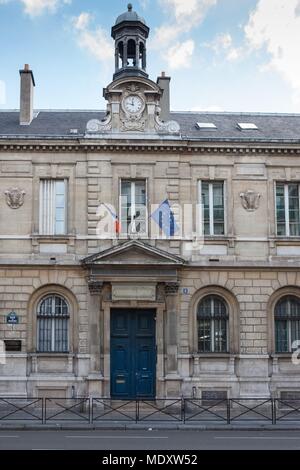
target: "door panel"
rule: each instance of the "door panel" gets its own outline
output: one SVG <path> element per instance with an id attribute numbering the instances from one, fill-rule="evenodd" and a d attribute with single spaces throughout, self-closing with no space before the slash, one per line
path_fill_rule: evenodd
<path id="1" fill-rule="evenodd" d="M 112 342 L 113 360 L 112 382 L 113 390 L 112 388 L 113 394 L 117 395 L 126 393 L 127 390 L 131 388 L 130 379 L 130 373 L 131 363 L 129 352 L 129 338 L 114 338 Z"/>
<path id="2" fill-rule="evenodd" d="M 154 387 L 154 371 L 153 356 L 154 358 L 153 349 L 153 338 L 137 338 L 137 342 L 136 346 L 137 352 L 136 377 L 136 394 L 140 397 L 144 397 L 153 396 L 154 392 L 153 385 Z"/>
<path id="3" fill-rule="evenodd" d="M 114 398 L 123 398 L 127 399 L 142 398 L 151 398 L 155 397 L 155 385 L 156 355 L 155 332 L 155 310 L 137 310 L 113 309 L 111 312 L 111 396 Z"/>

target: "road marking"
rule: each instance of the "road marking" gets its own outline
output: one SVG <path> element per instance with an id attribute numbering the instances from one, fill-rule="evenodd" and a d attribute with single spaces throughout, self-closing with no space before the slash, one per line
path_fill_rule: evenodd
<path id="1" fill-rule="evenodd" d="M 233 440 L 240 439 L 247 439 L 258 440 L 264 439 L 273 440 L 300 440 L 300 437 L 270 437 L 265 436 L 257 437 L 250 437 L 252 436 L 243 437 L 239 436 L 235 437 L 229 437 L 225 436 L 223 437 L 214 437 L 214 439 L 235 439 Z"/>
<path id="2" fill-rule="evenodd" d="M 65 438 L 72 439 L 169 439 L 168 437 L 162 436 L 158 437 L 160 436 L 65 436 Z"/>
<path id="3" fill-rule="evenodd" d="M 13 435 L 9 436 L 7 435 L 0 435 L 0 438 L 18 438 L 21 436 Z"/>

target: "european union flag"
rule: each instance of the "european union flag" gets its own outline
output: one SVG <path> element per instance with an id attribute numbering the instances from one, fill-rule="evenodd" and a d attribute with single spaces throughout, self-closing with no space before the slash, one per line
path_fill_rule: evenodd
<path id="1" fill-rule="evenodd" d="M 175 235 L 175 234 L 178 229 L 175 219 L 174 215 L 169 202 L 167 198 L 151 215 L 152 219 L 156 222 L 167 237 L 171 237 Z"/>

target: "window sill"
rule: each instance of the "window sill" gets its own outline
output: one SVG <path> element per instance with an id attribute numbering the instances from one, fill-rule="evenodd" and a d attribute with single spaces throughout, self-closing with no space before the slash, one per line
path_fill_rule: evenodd
<path id="1" fill-rule="evenodd" d="M 285 237 L 287 236 L 280 237 L 278 236 L 271 240 L 278 244 L 283 244 L 291 242 L 291 241 L 296 242 L 299 244 L 300 244 L 300 236 L 293 236 Z"/>
<path id="2" fill-rule="evenodd" d="M 32 357 L 47 357 L 51 356 L 60 357 L 70 357 L 70 356 L 74 357 L 74 353 L 66 352 L 37 352 L 33 353 L 28 354 Z"/>
<path id="3" fill-rule="evenodd" d="M 32 239 L 37 241 L 50 243 L 53 242 L 53 243 L 58 241 L 62 243 L 63 242 L 67 243 L 68 242 L 72 240 L 75 240 L 76 236 L 74 234 L 56 235 L 46 235 L 34 234 L 30 237 L 32 237 Z"/>
<path id="4" fill-rule="evenodd" d="M 204 238 L 205 241 L 214 241 L 214 240 L 218 241 L 222 240 L 223 241 L 228 241 L 228 242 L 233 238 L 227 235 L 205 235 Z"/>
<path id="5" fill-rule="evenodd" d="M 294 353 L 292 352 L 288 352 L 284 353 L 275 353 L 270 355 L 271 358 L 283 358 L 290 359 Z"/>
<path id="6" fill-rule="evenodd" d="M 216 358 L 234 358 L 235 356 L 235 354 L 227 353 L 223 353 L 214 352 L 210 353 L 194 353 L 193 356 L 195 358 Z"/>

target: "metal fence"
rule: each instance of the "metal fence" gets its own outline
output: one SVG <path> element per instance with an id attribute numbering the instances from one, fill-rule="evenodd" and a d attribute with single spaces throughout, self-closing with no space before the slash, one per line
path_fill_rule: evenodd
<path id="1" fill-rule="evenodd" d="M 109 422 L 114 423 L 136 423 L 140 422 L 149 423 L 174 423 L 215 424 L 226 425 L 239 422 L 243 423 L 256 422 L 264 424 L 289 423 L 300 423 L 300 400 L 292 399 L 286 400 L 280 399 L 258 398 L 205 399 L 197 398 L 170 398 L 147 400 L 115 400 L 108 398 L 32 398 L 0 397 L 0 421 L 9 421 L 47 423 L 61 423 L 72 422 L 90 424 Z"/>

